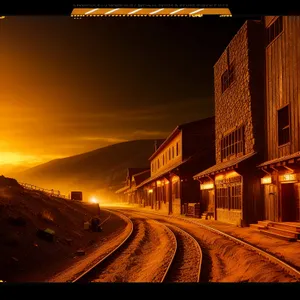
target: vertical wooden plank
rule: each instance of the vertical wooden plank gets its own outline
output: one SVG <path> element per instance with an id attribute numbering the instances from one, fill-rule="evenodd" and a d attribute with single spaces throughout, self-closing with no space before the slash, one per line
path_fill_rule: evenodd
<path id="1" fill-rule="evenodd" d="M 300 65 L 300 61 L 299 63 L 300 57 L 300 48 L 299 44 L 300 44 L 299 34 L 300 26 L 299 27 L 300 21 L 300 17 L 293 17 L 293 37 L 294 53 L 295 63 L 294 61 L 295 78 L 294 85 L 295 83 L 294 98 L 294 104 L 295 122 L 294 127 L 295 125 L 294 142 L 294 151 L 292 152 L 296 152 L 300 150 L 300 136 L 299 138 L 300 130 L 300 97 L 299 92 L 300 92 L 299 88 L 300 70 L 299 72 Z"/>

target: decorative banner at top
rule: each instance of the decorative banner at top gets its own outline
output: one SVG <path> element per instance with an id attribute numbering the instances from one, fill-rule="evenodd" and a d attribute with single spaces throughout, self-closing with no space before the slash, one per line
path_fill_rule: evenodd
<path id="1" fill-rule="evenodd" d="M 90 17 L 111 17 L 115 16 L 120 17 L 177 17 L 201 17 L 204 15 L 210 15 L 229 16 L 227 17 L 233 16 L 228 8 L 197 8 L 74 8 L 71 14 L 71 16 L 75 18 Z"/>

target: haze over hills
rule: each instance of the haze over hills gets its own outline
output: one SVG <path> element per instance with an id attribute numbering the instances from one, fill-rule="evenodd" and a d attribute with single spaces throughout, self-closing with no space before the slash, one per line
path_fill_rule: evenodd
<path id="1" fill-rule="evenodd" d="M 47 163 L 39 165 L 24 171 L 14 174 L 14 178 L 22 182 L 30 183 L 41 187 L 58 189 L 62 193 L 67 194 L 74 189 L 88 190 L 97 189 L 104 189 L 110 187 L 117 189 L 122 185 L 126 175 L 126 169 L 130 167 L 148 167 L 149 163 L 148 159 L 154 151 L 154 146 L 155 140 L 149 139 L 147 140 L 136 140 L 115 144 L 85 153 L 65 158 L 53 160 Z M 158 140 L 158 147 L 164 140 Z"/>

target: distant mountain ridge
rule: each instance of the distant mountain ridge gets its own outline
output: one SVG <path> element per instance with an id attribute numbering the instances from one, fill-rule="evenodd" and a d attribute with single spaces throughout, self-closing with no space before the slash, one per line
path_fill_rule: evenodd
<path id="1" fill-rule="evenodd" d="M 153 154 L 155 147 L 155 140 L 159 145 L 165 140 L 159 139 L 147 139 L 143 140 L 135 140 L 111 145 L 85 153 L 61 159 L 56 159 L 29 169 L 14 175 L 17 180 L 34 184 L 42 187 L 58 189 L 62 191 L 68 191 L 73 188 L 94 187 L 100 188 L 115 187 L 122 185 L 126 176 L 126 170 L 130 167 L 149 167 L 149 157 Z"/>

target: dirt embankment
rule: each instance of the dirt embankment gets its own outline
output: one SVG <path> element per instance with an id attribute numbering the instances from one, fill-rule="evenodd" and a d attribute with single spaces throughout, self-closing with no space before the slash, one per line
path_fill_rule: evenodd
<path id="1" fill-rule="evenodd" d="M 82 249 L 87 253 L 93 246 L 96 243 L 106 235 L 112 234 L 116 228 L 106 228 L 100 233 L 85 231 L 83 225 L 84 222 L 99 213 L 99 205 L 86 205 L 68 200 L 51 197 L 37 191 L 30 191 L 24 190 L 15 180 L 0 176 L 0 280 L 11 282 L 38 281 L 46 280 L 54 274 L 61 270 L 62 266 L 68 267 L 79 258 L 76 255 L 77 250 Z M 48 229 L 47 228 L 55 232 L 53 241 L 48 241 L 38 236 L 36 231 Z M 109 213 L 101 210 L 100 217 L 103 220 L 108 217 Z M 126 225 L 124 221 L 120 226 Z"/>

